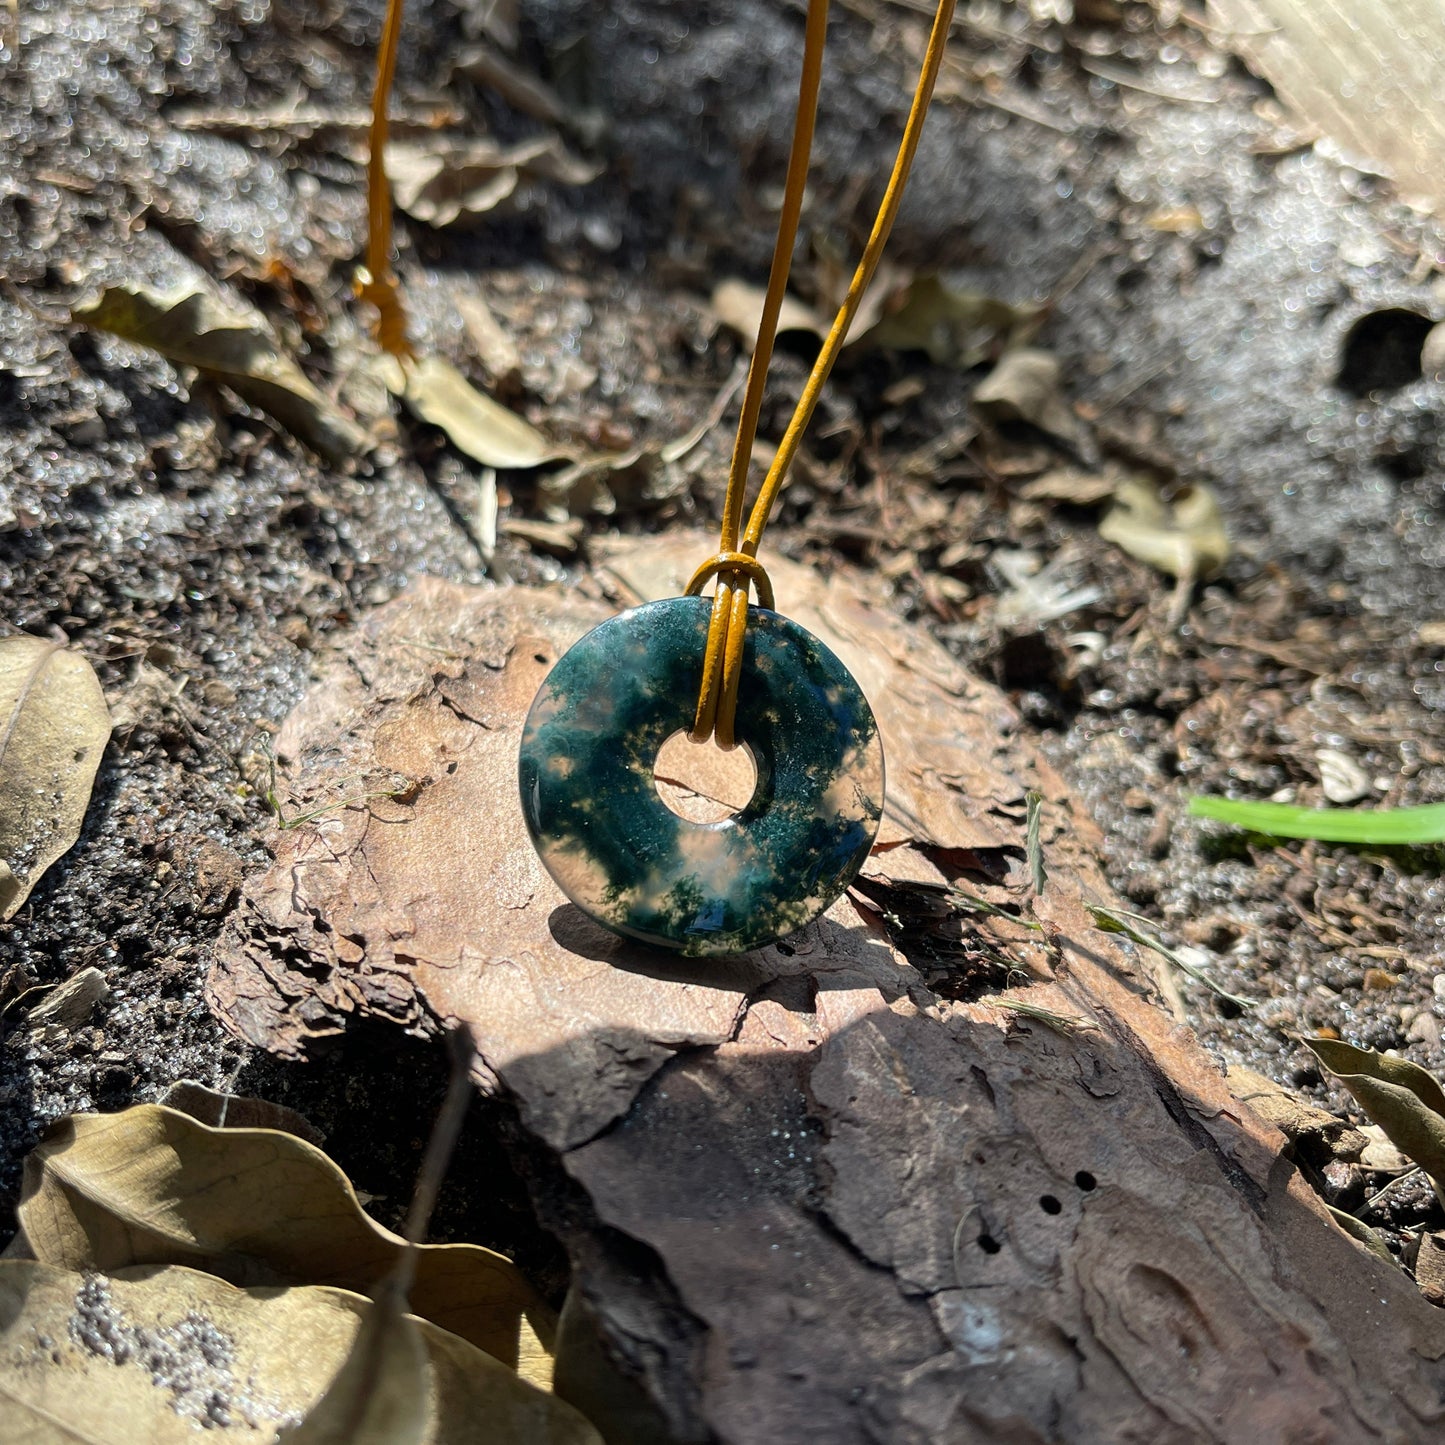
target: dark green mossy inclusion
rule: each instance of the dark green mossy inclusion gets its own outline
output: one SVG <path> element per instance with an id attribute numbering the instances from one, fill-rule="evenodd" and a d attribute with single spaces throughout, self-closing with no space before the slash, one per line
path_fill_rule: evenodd
<path id="1" fill-rule="evenodd" d="M 712 603 L 705 598 L 681 597 L 647 604 L 606 621 L 579 641 L 556 664 L 533 701 L 522 740 L 519 771 L 523 813 L 539 855 L 564 892 L 593 919 L 618 933 L 693 955 L 734 953 L 784 937 L 824 911 L 851 882 L 872 844 L 883 804 L 883 757 L 873 714 L 856 681 L 833 653 L 805 630 L 770 610 L 751 609 L 735 730 L 752 755 L 758 776 L 755 794 L 741 813 L 717 823 L 694 823 L 672 813 L 657 792 L 652 769 L 664 741 L 692 724 Z"/>

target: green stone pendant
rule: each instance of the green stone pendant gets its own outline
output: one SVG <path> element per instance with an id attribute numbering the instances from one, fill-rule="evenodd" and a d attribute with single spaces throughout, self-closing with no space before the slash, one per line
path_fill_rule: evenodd
<path id="1" fill-rule="evenodd" d="M 871 709 L 851 674 L 827 647 L 795 623 L 765 608 L 750 609 L 735 731 L 757 767 L 756 791 L 740 813 L 716 823 L 696 823 L 678 816 L 661 800 L 653 767 L 664 742 L 692 725 L 712 604 L 708 599 L 684 596 L 643 605 L 604 622 L 577 642 L 554 666 L 531 705 L 520 749 L 522 809 L 537 853 L 564 893 L 590 917 L 616 933 L 691 955 L 727 954 L 757 947 L 792 933 L 827 909 L 857 875 L 876 833 L 885 791 L 882 748 Z"/>

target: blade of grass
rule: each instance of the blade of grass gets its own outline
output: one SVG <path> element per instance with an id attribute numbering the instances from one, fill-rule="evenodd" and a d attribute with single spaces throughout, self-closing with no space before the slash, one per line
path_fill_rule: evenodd
<path id="1" fill-rule="evenodd" d="M 1139 945 L 1151 949 L 1192 979 L 1223 999 L 1244 1010 L 1256 1008 L 1256 1001 L 1230 993 L 1206 974 L 1160 940 L 1131 921 L 1139 915 L 1086 902 L 1085 906 L 1101 930 L 1120 934 Z"/>
<path id="2" fill-rule="evenodd" d="M 1242 801 L 1206 796 L 1194 796 L 1189 799 L 1189 812 L 1194 816 L 1213 819 L 1266 835 L 1344 843 L 1383 846 L 1417 846 L 1445 842 L 1445 804 L 1382 810 L 1316 809 L 1258 801 Z"/>
<path id="3" fill-rule="evenodd" d="M 1039 792 L 1030 789 L 1026 796 L 1027 809 L 1026 820 L 1026 853 L 1031 875 L 1033 891 L 1036 896 L 1042 896 L 1047 878 L 1041 842 L 1041 812 L 1043 797 Z"/>

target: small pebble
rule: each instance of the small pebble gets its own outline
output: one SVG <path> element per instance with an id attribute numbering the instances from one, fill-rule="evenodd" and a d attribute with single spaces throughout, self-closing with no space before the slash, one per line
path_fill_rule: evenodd
<path id="1" fill-rule="evenodd" d="M 1420 1012 L 1410 1024 L 1406 1034 L 1407 1042 L 1420 1044 L 1431 1050 L 1437 1049 L 1441 1043 L 1442 1033 L 1440 1021 L 1428 1012 Z"/>
<path id="2" fill-rule="evenodd" d="M 1376 967 L 1366 968 L 1363 977 L 1363 986 L 1366 991 L 1381 991 L 1388 990 L 1394 987 L 1398 981 L 1397 976 L 1384 969 Z"/>

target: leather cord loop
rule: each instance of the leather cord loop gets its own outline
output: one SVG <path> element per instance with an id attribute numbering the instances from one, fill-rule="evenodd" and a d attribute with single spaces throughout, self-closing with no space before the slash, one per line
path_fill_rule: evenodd
<path id="1" fill-rule="evenodd" d="M 756 558 L 759 542 L 822 390 L 873 276 L 900 206 L 942 60 L 957 0 L 940 0 L 895 162 L 869 237 L 843 303 L 827 335 L 743 530 L 742 520 L 746 482 L 766 377 L 800 219 L 820 83 L 829 0 L 809 0 L 798 106 L 773 261 L 728 475 L 718 552 L 693 575 L 686 592 L 696 596 L 710 576 L 717 576 L 717 583 L 692 738 L 700 742 L 714 736 L 722 749 L 735 748 L 734 720 L 747 622 L 749 584 L 756 585 L 762 606 L 774 607 L 771 584 Z"/>

